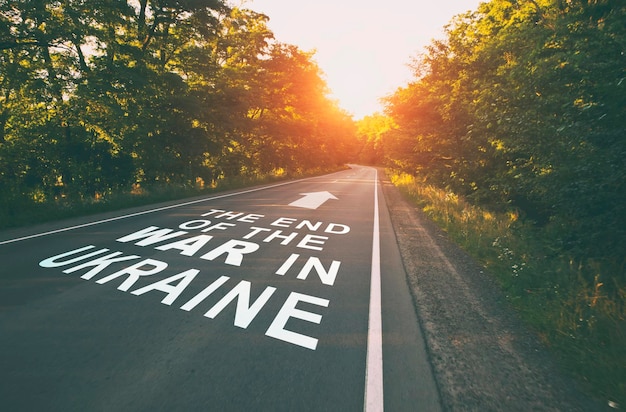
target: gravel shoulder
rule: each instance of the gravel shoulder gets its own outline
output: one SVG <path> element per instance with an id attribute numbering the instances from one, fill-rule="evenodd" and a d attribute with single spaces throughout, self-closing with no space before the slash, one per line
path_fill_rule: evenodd
<path id="1" fill-rule="evenodd" d="M 416 312 L 423 331 L 444 411 L 600 411 L 612 409 L 586 397 L 576 388 L 576 384 L 560 372 L 551 356 L 534 335 L 527 330 L 510 307 L 500 289 L 480 265 L 447 238 L 446 234 L 427 218 L 421 210 L 407 202 L 381 169 L 381 182 L 414 301 Z"/>

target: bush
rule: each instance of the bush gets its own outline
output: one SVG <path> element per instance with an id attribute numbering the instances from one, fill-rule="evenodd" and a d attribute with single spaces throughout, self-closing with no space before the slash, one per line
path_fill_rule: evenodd
<path id="1" fill-rule="evenodd" d="M 588 386 L 594 395 L 626 405 L 626 285 L 620 280 L 624 278 L 623 268 L 607 262 L 579 258 L 571 253 L 549 227 L 538 227 L 531 222 L 524 221 L 515 210 L 497 213 L 471 204 L 463 197 L 426 183 L 426 179 L 403 173 L 388 172 L 392 181 L 430 217 L 450 234 L 451 238 L 484 265 L 497 280 L 510 302 L 539 337 L 558 357 L 562 364 Z"/>

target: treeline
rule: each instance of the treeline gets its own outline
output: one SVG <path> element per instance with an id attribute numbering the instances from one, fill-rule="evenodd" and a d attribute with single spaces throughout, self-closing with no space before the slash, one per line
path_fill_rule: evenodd
<path id="1" fill-rule="evenodd" d="M 508 233 L 520 245 L 520 251 L 502 243 L 507 239 L 484 239 L 486 234 L 474 236 L 487 249 L 500 249 L 499 259 L 511 262 L 505 284 L 517 294 L 510 297 L 532 309 L 533 322 L 551 323 L 541 332 L 553 347 L 558 340 L 574 364 L 596 369 L 614 391 L 626 396 L 623 362 L 626 337 L 626 63 L 626 3 L 619 0 L 494 0 L 481 4 L 477 10 L 458 16 L 446 27 L 445 39 L 434 41 L 413 61 L 414 80 L 386 99 L 386 116 L 373 116 L 360 121 L 358 134 L 363 145 L 362 160 L 382 163 L 447 191 L 454 200 L 458 194 L 483 210 L 512 217 Z M 578 351 L 576 342 L 586 342 Z M 548 313 L 548 307 L 555 308 L 557 313 Z"/>
<path id="2" fill-rule="evenodd" d="M 352 119 L 327 97 L 328 89 L 311 54 L 275 41 L 266 24 L 269 17 L 250 10 L 230 7 L 220 0 L 62 0 L 56 1 L 20 0 L 0 2 L 0 190 L 3 208 L 16 208 L 32 202 L 79 201 L 142 185 L 161 184 L 192 185 L 203 181 L 206 185 L 225 177 L 260 174 L 279 170 L 294 172 L 343 164 L 351 150 Z"/>
<path id="3" fill-rule="evenodd" d="M 382 161 L 405 172 L 417 173 L 438 184 L 494 210 L 516 209 L 525 219 L 555 235 L 558 249 L 583 262 L 590 260 L 612 264 L 611 276 L 619 275 L 622 286 L 626 281 L 624 274 L 626 235 L 626 52 L 626 3 L 618 0 L 494 0 L 481 4 L 476 11 L 458 16 L 446 27 L 446 39 L 434 42 L 414 62 L 415 80 L 388 98 L 386 106 L 390 119 L 370 118 L 361 122 L 360 138 L 366 143 L 362 153 L 366 160 Z"/>

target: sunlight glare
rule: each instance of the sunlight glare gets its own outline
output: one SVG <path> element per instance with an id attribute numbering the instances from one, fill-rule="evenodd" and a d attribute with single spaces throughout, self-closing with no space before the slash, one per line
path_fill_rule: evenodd
<path id="1" fill-rule="evenodd" d="M 356 119 L 382 110 L 379 99 L 394 92 L 398 88 L 412 79 L 412 73 L 408 66 L 410 60 L 435 38 L 443 38 L 443 27 L 457 14 L 476 9 L 481 0 L 440 0 L 435 3 L 410 0 L 390 0 L 385 3 L 359 0 L 320 0 L 313 2 L 295 2 L 291 0 L 250 0 L 244 6 L 270 16 L 268 25 L 275 35 L 277 41 L 293 44 L 305 51 L 316 50 L 314 57 L 324 74 L 328 85 L 332 92 L 331 97 L 338 100 L 341 107 L 354 115 Z"/>

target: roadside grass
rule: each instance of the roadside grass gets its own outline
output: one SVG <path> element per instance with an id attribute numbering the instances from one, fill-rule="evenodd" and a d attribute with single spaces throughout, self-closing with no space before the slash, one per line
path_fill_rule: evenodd
<path id="1" fill-rule="evenodd" d="M 487 268 L 488 272 L 495 277 L 509 301 L 529 327 L 556 356 L 561 366 L 576 377 L 591 395 L 616 408 L 626 408 L 626 285 L 620 284 L 618 271 L 624 271 L 623 267 L 590 260 L 582 262 L 566 254 L 550 236 L 549 231 L 539 229 L 523 221 L 515 211 L 497 213 L 472 205 L 460 196 L 429 184 L 424 179 L 403 173 L 387 171 L 391 181 L 445 231 L 465 250 Z"/>
<path id="2" fill-rule="evenodd" d="M 54 221 L 72 217 L 78 217 L 156 203 L 204 195 L 278 181 L 319 175 L 336 171 L 342 168 L 319 169 L 287 173 L 282 168 L 266 174 L 257 174 L 219 179 L 208 183 L 198 182 L 193 185 L 169 184 L 134 185 L 124 190 L 89 196 L 58 197 L 52 199 L 41 196 L 12 196 L 5 194 L 0 197 L 0 230 Z"/>

